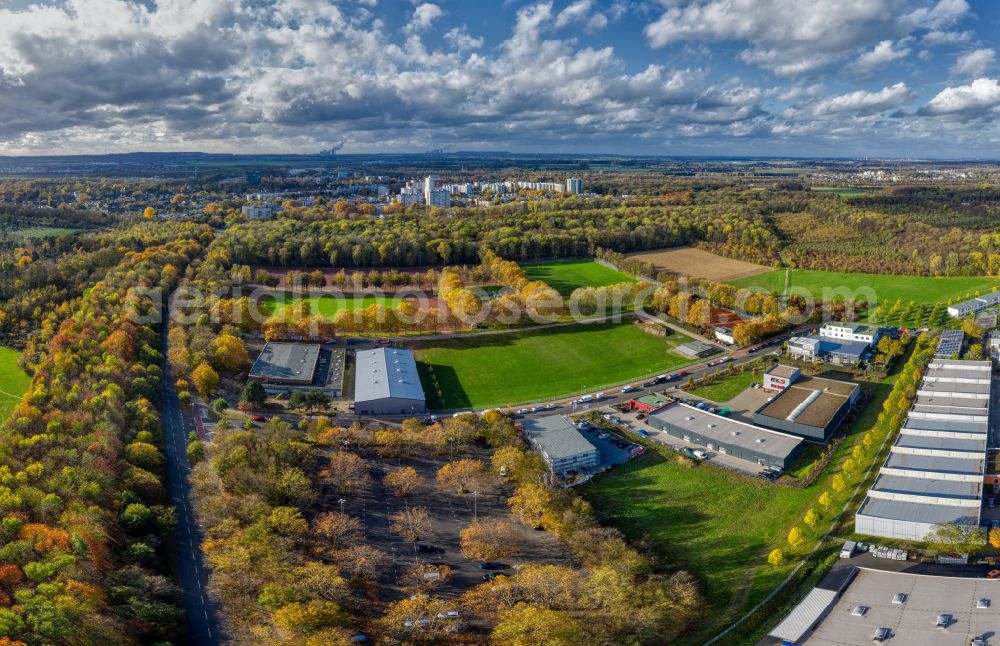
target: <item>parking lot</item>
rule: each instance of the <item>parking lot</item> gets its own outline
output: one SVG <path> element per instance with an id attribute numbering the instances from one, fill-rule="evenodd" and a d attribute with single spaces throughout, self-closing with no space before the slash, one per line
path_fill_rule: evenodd
<path id="1" fill-rule="evenodd" d="M 579 418 L 576 422 L 577 427 L 594 446 L 598 449 L 600 461 L 596 470 L 600 470 L 625 463 L 636 456 L 631 452 L 641 446 L 630 441 L 622 430 L 620 426 L 611 421 L 593 414 L 589 414 Z M 609 408 L 598 411 L 601 415 L 618 415 L 617 411 Z"/>

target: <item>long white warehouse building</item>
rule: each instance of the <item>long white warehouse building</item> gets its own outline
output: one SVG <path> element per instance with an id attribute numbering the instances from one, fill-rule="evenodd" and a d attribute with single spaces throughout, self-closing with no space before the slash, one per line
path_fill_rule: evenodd
<path id="1" fill-rule="evenodd" d="M 980 526 L 984 472 L 987 444 L 992 366 L 990 361 L 934 359 L 929 365 L 901 431 L 866 498 L 856 515 L 856 533 L 905 540 L 924 540 L 935 524 L 946 523 Z"/>

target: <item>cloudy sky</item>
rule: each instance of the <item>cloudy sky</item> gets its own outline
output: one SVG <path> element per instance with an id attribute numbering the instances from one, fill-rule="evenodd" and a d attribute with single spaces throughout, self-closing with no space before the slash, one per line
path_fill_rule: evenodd
<path id="1" fill-rule="evenodd" d="M 1000 157 L 1000 64 L 1000 2 L 985 0 L 397 0 L 0 0 L 0 154 L 93 153 L 145 150 L 194 150 L 232 152 L 311 152 L 332 147 L 347 152 L 423 151 L 427 149 L 730 155 Z"/>

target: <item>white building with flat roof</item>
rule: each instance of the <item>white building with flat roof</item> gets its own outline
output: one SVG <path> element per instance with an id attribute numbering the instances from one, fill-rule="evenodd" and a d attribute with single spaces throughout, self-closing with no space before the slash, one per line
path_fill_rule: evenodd
<path id="1" fill-rule="evenodd" d="M 819 333 L 821 337 L 843 341 L 858 342 L 862 342 L 874 346 L 884 334 L 884 329 L 878 326 L 865 324 L 844 322 L 829 322 L 820 328 Z"/>
<path id="2" fill-rule="evenodd" d="M 953 317 L 961 317 L 969 314 L 978 312 L 982 310 L 996 305 L 1000 305 L 1000 291 L 992 291 L 977 297 L 948 306 L 947 313 Z"/>

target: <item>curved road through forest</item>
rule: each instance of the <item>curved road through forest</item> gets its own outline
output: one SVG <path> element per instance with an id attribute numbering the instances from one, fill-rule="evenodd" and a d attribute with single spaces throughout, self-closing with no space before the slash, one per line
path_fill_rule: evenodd
<path id="1" fill-rule="evenodd" d="M 176 552 L 176 564 L 183 600 L 189 634 L 187 642 L 198 646 L 209 646 L 224 642 L 220 621 L 220 609 L 207 594 L 208 576 L 201 548 L 203 534 L 195 519 L 188 480 L 190 469 L 186 451 L 188 433 L 194 430 L 194 423 L 185 413 L 179 401 L 172 372 L 166 360 L 168 348 L 167 331 L 169 324 L 169 316 L 162 321 L 163 385 L 161 411 L 170 495 L 175 511 L 174 539 Z"/>

